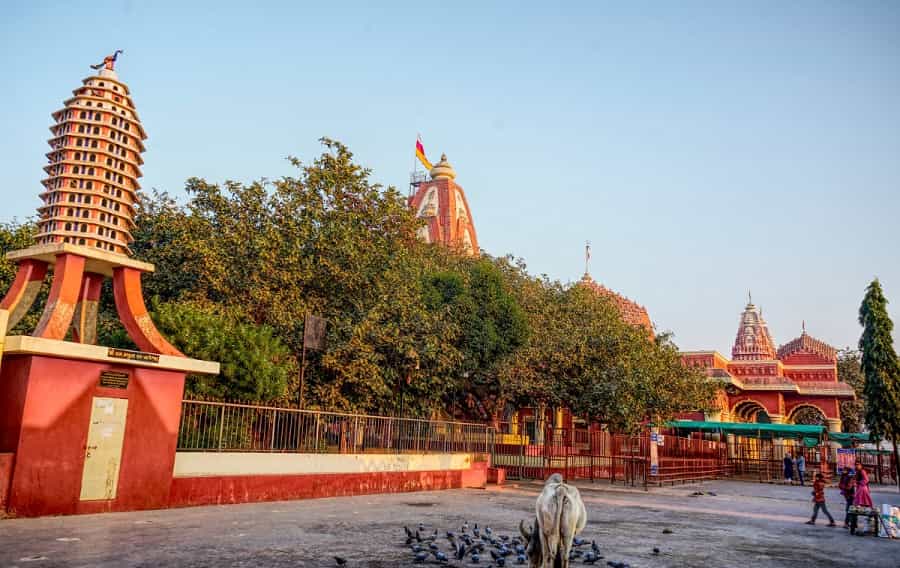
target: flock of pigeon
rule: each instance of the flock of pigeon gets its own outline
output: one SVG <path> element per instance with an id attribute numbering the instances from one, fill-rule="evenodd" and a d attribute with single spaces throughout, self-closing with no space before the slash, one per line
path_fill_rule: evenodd
<path id="1" fill-rule="evenodd" d="M 448 531 L 442 537 L 436 528 L 430 534 L 425 525 L 420 523 L 414 531 L 404 525 L 405 539 L 405 546 L 409 547 L 412 554 L 412 561 L 417 564 L 429 563 L 495 566 L 499 568 L 512 565 L 523 565 L 527 564 L 526 548 L 527 544 L 521 537 L 495 533 L 492 528 L 487 526 L 480 528 L 477 523 L 470 526 L 466 521 L 458 532 Z M 589 541 L 575 537 L 570 556 L 570 561 L 580 561 L 588 565 L 594 565 L 600 560 L 604 558 L 596 541 Z M 607 565 L 613 568 L 629 568 L 626 563 L 608 561 Z"/>

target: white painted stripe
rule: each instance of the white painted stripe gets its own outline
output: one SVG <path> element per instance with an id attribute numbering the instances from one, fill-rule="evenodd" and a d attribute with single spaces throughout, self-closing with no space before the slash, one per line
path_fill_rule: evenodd
<path id="1" fill-rule="evenodd" d="M 463 453 L 445 454 L 304 454 L 282 453 L 218 452 L 177 452 L 174 467 L 174 476 L 181 477 L 247 475 L 278 475 L 417 471 L 464 470 L 471 468 L 472 455 Z"/>

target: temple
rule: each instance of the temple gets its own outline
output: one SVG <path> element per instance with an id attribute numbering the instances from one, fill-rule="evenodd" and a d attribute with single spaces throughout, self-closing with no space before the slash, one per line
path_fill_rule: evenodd
<path id="1" fill-rule="evenodd" d="M 472 216 L 463 188 L 455 182 L 456 172 L 447 160 L 446 155 L 442 155 L 440 162 L 432 167 L 429 173 L 431 180 L 420 183 L 409 201 L 409 206 L 415 211 L 417 216 L 426 220 L 426 225 L 419 230 L 419 237 L 427 243 L 439 243 L 458 249 L 466 255 L 478 256 L 480 250 Z"/>
<path id="2" fill-rule="evenodd" d="M 652 337 L 653 333 L 653 327 L 648 313 L 645 307 L 616 292 L 593 280 L 589 273 L 585 272 L 578 285 L 586 286 L 593 290 L 599 295 L 608 299 L 612 302 L 617 309 L 622 320 L 633 326 L 639 326 L 645 328 Z"/>
<path id="3" fill-rule="evenodd" d="M 854 399 L 855 395 L 851 386 L 838 380 L 836 349 L 809 335 L 803 325 L 801 335 L 777 349 L 760 309 L 749 300 L 741 316 L 730 359 L 715 351 L 690 351 L 681 353 L 686 364 L 704 368 L 708 376 L 721 383 L 722 389 L 716 399 L 717 410 L 707 414 L 708 419 L 726 422 L 752 422 L 795 423 L 800 419 L 802 410 L 807 409 L 817 415 L 820 423 L 827 425 L 830 432 L 841 431 L 840 400 Z"/>
<path id="4" fill-rule="evenodd" d="M 169 502 L 186 374 L 216 375 L 220 364 L 188 358 L 159 333 L 143 301 L 141 277 L 155 268 L 130 256 L 144 134 L 126 85 L 118 79 L 114 67 L 119 51 L 103 60 L 54 114 L 50 143 L 35 245 L 6 254 L 17 266 L 16 278 L 0 302 L 0 498 L 0 509 L 21 516 L 91 513 L 165 507 Z M 137 350 L 98 346 L 97 324 L 103 281 L 110 278 L 117 315 Z M 40 319 L 34 329 L 17 330 L 31 335 L 8 335 L 39 300 L 46 279 L 51 281 Z"/>

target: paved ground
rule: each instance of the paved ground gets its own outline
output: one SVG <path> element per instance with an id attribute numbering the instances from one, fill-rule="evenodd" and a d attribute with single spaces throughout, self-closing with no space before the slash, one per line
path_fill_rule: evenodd
<path id="1" fill-rule="evenodd" d="M 412 555 L 403 543 L 403 525 L 414 526 L 421 522 L 440 531 L 455 530 L 466 520 L 493 527 L 496 533 L 515 535 L 518 520 L 530 518 L 538 485 L 527 485 L 487 490 L 462 490 L 195 508 L 161 511 L 0 521 L 0 566 L 38 567 L 61 566 L 277 566 L 335 566 L 333 554 L 348 558 L 350 567 L 412 566 Z M 607 561 L 624 561 L 635 567 L 729 567 L 782 566 L 799 567 L 900 566 L 900 541 L 850 536 L 844 529 L 803 525 L 811 510 L 809 489 L 726 481 L 653 490 L 648 492 L 617 489 L 602 485 L 580 484 L 590 518 L 583 535 L 598 542 Z M 829 490 L 828 499 L 839 522 L 843 516 L 836 491 Z M 900 503 L 897 491 L 876 494 L 876 502 Z M 691 496 L 699 490 L 717 495 Z"/>

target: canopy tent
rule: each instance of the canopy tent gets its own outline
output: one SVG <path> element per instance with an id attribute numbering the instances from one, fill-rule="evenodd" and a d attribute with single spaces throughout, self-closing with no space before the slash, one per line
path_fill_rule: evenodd
<path id="1" fill-rule="evenodd" d="M 851 433 L 835 432 L 833 433 L 829 433 L 829 439 L 840 443 L 844 447 L 851 447 L 854 442 L 866 443 L 871 441 L 869 433 Z"/>
<path id="2" fill-rule="evenodd" d="M 731 434 L 756 437 L 801 438 L 821 438 L 826 432 L 825 427 L 820 425 L 777 424 L 767 423 L 744 423 L 677 420 L 668 423 L 669 426 L 677 430 L 695 432 L 716 432 L 724 434 Z"/>

